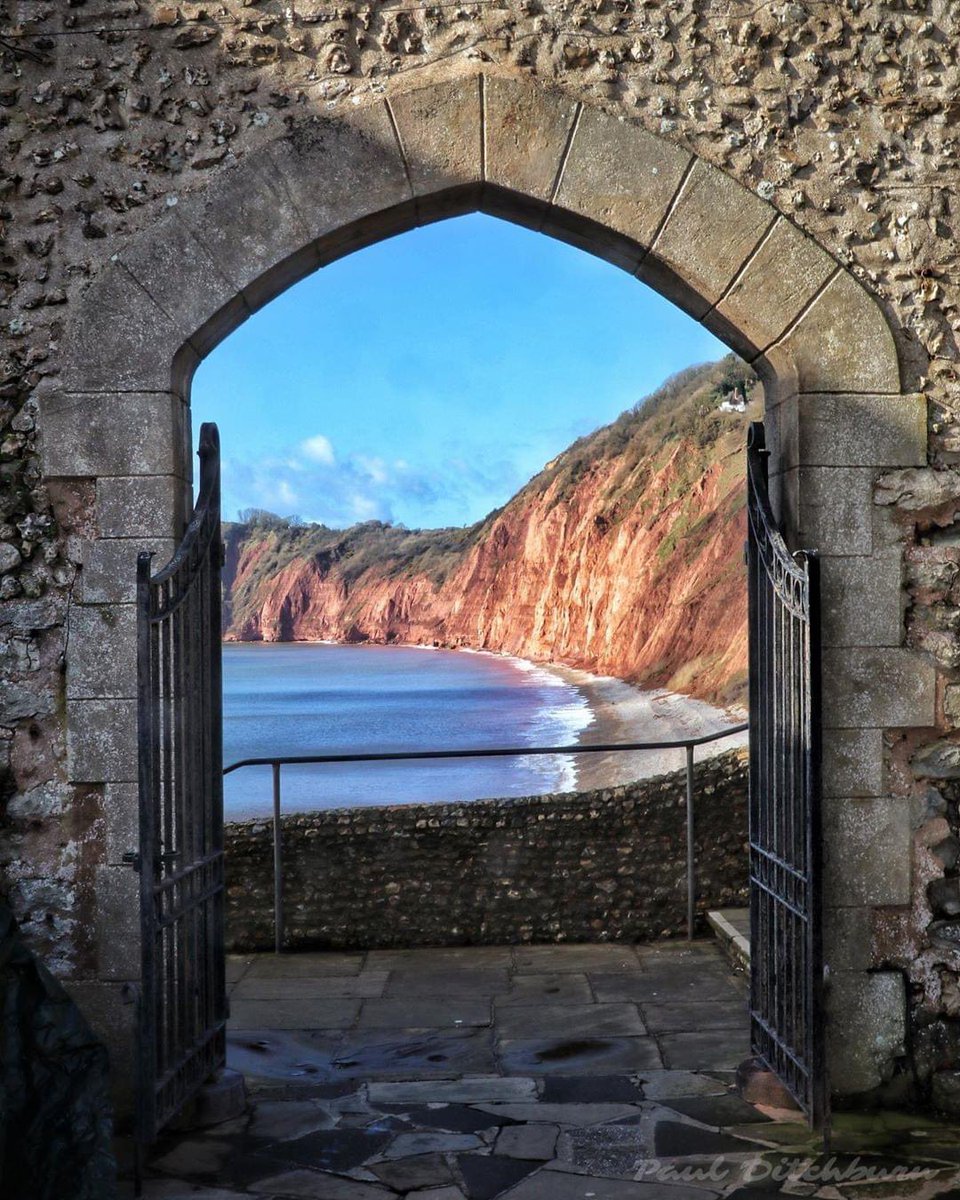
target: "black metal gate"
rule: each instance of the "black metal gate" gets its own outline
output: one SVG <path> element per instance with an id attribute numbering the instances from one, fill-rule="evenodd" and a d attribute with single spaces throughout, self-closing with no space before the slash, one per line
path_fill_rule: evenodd
<path id="1" fill-rule="evenodd" d="M 748 442 L 750 726 L 751 1045 L 753 1053 L 775 1072 L 804 1110 L 813 1128 L 827 1129 L 829 1097 L 824 1061 L 823 974 L 821 919 L 820 740 L 820 643 L 819 564 L 814 551 L 790 553 L 777 527 L 769 501 L 767 458 L 763 424 L 753 423 Z"/>
<path id="2" fill-rule="evenodd" d="M 221 545 L 219 436 L 215 424 L 203 424 L 200 435 L 200 485 L 197 503 L 181 544 L 168 565 L 152 575 L 150 553 L 140 553 L 137 566 L 140 850 L 139 854 L 142 956 L 139 1062 L 138 1143 L 147 1145 L 224 1061 L 226 1008 L 223 923 L 224 919 L 221 698 Z"/>

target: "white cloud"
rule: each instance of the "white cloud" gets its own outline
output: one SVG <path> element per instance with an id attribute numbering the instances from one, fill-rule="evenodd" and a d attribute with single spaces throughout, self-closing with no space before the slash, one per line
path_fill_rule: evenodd
<path id="1" fill-rule="evenodd" d="M 286 505 L 295 505 L 300 502 L 297 495 L 286 480 L 280 480 L 277 489 L 277 494 L 282 503 Z"/>
<path id="2" fill-rule="evenodd" d="M 357 455 L 355 460 L 360 468 L 373 483 L 380 485 L 387 483 L 389 479 L 386 463 L 380 457 L 369 457 L 361 455 Z"/>
<path id="3" fill-rule="evenodd" d="M 373 519 L 383 519 L 383 506 L 371 497 L 355 493 L 351 498 L 354 519 L 361 521 L 365 521 Z"/>
<path id="4" fill-rule="evenodd" d="M 302 441 L 300 448 L 301 452 L 308 458 L 323 465 L 331 466 L 335 465 L 335 457 L 332 445 L 329 439 L 320 433 Z"/>

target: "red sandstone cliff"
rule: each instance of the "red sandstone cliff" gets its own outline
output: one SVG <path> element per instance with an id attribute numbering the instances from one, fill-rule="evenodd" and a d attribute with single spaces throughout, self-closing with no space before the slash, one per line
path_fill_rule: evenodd
<path id="1" fill-rule="evenodd" d="M 432 643 L 504 651 L 533 660 L 551 660 L 716 701 L 742 700 L 746 675 L 745 502 L 743 455 L 747 414 L 721 412 L 718 406 L 734 385 L 753 386 L 747 368 L 730 359 L 684 373 L 641 406 L 564 452 L 498 512 L 468 530 L 407 531 L 372 522 L 343 532 L 318 527 L 292 528 L 277 519 L 227 527 L 226 638 L 237 640 L 314 640 Z"/>

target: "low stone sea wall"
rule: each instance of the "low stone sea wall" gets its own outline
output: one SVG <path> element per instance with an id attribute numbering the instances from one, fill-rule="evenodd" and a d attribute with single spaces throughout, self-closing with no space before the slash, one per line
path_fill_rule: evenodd
<path id="1" fill-rule="evenodd" d="M 563 941 L 642 940 L 686 932 L 685 775 L 683 771 L 614 788 L 583 792 L 441 804 L 365 807 L 289 815 L 283 819 L 286 944 L 291 947 L 341 949 Z M 736 750 L 696 764 L 698 911 L 747 901 L 747 767 L 745 751 Z M 272 825 L 260 818 L 226 826 L 228 948 L 237 951 L 273 949 Z"/>

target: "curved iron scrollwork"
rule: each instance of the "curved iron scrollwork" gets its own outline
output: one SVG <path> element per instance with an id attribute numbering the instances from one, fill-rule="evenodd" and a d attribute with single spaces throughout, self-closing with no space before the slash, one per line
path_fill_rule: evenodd
<path id="1" fill-rule="evenodd" d="M 221 542 L 219 434 L 216 425 L 207 422 L 200 428 L 200 486 L 196 505 L 176 554 L 161 570 L 152 574 L 152 554 L 142 551 L 137 560 L 140 853 L 141 947 L 142 961 L 139 1056 L 138 1141 L 145 1146 L 225 1061 L 224 895 L 221 700 Z"/>
<path id="2" fill-rule="evenodd" d="M 824 1059 L 823 964 L 821 922 L 820 719 L 820 647 L 819 562 L 815 551 L 790 552 L 778 528 L 769 500 L 768 459 L 762 424 L 753 423 L 748 440 L 748 543 L 750 688 L 751 1041 L 753 1053 L 778 1075 L 816 1128 L 827 1129 L 829 1098 Z"/>

